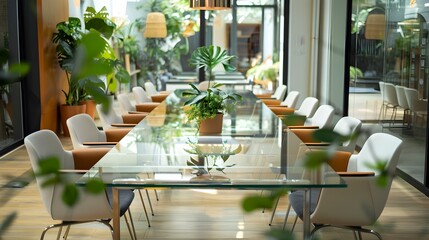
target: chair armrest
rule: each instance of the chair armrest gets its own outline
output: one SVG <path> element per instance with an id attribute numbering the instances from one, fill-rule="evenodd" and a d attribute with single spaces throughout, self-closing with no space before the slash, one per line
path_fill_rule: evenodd
<path id="1" fill-rule="evenodd" d="M 375 173 L 373 172 L 337 172 L 338 175 L 342 177 L 360 177 L 375 176 Z"/>
<path id="2" fill-rule="evenodd" d="M 148 114 L 148 112 L 144 113 L 146 112 L 132 111 L 128 111 L 128 114 Z"/>
<path id="3" fill-rule="evenodd" d="M 274 99 L 261 99 L 261 100 L 265 105 L 270 106 L 280 106 L 281 102 L 280 100 Z"/>
<path id="4" fill-rule="evenodd" d="M 313 136 L 315 129 L 311 129 L 293 128 L 289 128 L 291 132 L 293 132 L 297 137 L 301 139 L 301 141 L 307 145 L 312 143 L 316 143 L 319 142 L 315 140 Z"/>
<path id="5" fill-rule="evenodd" d="M 82 144 L 86 146 L 93 146 L 108 145 L 115 145 L 118 143 L 116 142 L 83 142 Z"/>
<path id="6" fill-rule="evenodd" d="M 110 125 L 113 127 L 127 128 L 131 128 L 136 126 L 138 124 L 132 124 L 118 123 L 114 123 Z"/>
<path id="7" fill-rule="evenodd" d="M 330 143 L 322 142 L 305 142 L 304 144 L 309 147 L 323 147 L 330 146 Z"/>
<path id="8" fill-rule="evenodd" d="M 161 103 L 151 102 L 147 102 L 149 103 L 144 103 L 136 104 L 136 110 L 142 112 L 150 112 L 157 107 Z"/>
<path id="9" fill-rule="evenodd" d="M 83 148 L 81 149 L 77 149 L 70 151 L 72 152 L 75 168 L 75 169 L 82 170 L 87 170 L 89 169 L 99 161 L 107 152 L 111 150 L 111 148 Z"/>
<path id="10" fill-rule="evenodd" d="M 279 115 L 290 115 L 294 113 L 295 109 L 293 108 L 283 107 L 273 106 L 269 106 L 269 108 L 274 114 Z"/>
<path id="11" fill-rule="evenodd" d="M 288 128 L 292 130 L 293 129 L 319 129 L 319 127 L 317 126 L 288 126 Z"/>
<path id="12" fill-rule="evenodd" d="M 123 114 L 122 117 L 124 123 L 127 124 L 137 124 L 147 116 L 149 114 L 143 113 L 139 114 Z"/>
<path id="13" fill-rule="evenodd" d="M 132 128 L 120 128 L 116 129 L 107 129 L 105 130 L 106 140 L 108 142 L 116 142 L 116 143 L 120 141 L 126 134 L 128 134 L 131 129 Z"/>
<path id="14" fill-rule="evenodd" d="M 255 94 L 256 97 L 261 99 L 262 98 L 272 98 L 272 94 L 270 93 L 266 93 L 268 94 Z"/>
<path id="15" fill-rule="evenodd" d="M 155 94 L 157 95 L 152 95 L 151 98 L 153 102 L 155 102 L 159 103 L 165 100 L 169 95 L 170 94 Z"/>

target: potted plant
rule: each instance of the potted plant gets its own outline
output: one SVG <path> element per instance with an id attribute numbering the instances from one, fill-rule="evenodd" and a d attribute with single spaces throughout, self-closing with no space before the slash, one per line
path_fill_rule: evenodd
<path id="1" fill-rule="evenodd" d="M 229 111 L 234 104 L 241 100 L 241 96 L 235 93 L 228 93 L 218 88 L 223 85 L 218 83 L 210 84 L 213 77 L 214 79 L 213 70 L 218 64 L 222 64 L 224 68 L 227 72 L 233 72 L 236 68 L 228 62 L 233 58 L 233 56 L 229 56 L 225 50 L 223 50 L 218 46 L 210 46 L 206 47 L 201 47 L 195 50 L 192 54 L 190 62 L 190 65 L 199 68 L 204 68 L 209 75 L 209 88 L 205 91 L 200 90 L 193 84 L 189 84 L 193 89 L 183 92 L 183 96 L 189 98 L 184 105 L 190 107 L 186 111 L 189 121 L 195 120 L 197 122 L 200 135 L 221 133 L 222 128 L 223 114 Z"/>

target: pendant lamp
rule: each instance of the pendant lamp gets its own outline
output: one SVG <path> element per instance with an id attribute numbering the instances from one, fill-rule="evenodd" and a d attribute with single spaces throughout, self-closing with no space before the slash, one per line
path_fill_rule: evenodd
<path id="1" fill-rule="evenodd" d="M 166 21 L 164 14 L 159 12 L 151 12 L 150 14 L 149 12 L 146 18 L 146 24 L 145 28 L 144 37 L 149 38 L 164 38 L 167 36 Z"/>
<path id="2" fill-rule="evenodd" d="M 223 10 L 231 8 L 231 0 L 190 0 L 190 8 L 197 10 Z"/>

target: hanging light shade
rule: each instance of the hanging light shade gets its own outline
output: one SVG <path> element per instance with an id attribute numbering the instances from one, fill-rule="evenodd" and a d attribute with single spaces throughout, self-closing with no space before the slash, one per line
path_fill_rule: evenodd
<path id="1" fill-rule="evenodd" d="M 190 8 L 198 10 L 222 10 L 231 8 L 231 0 L 190 0 Z"/>
<path id="2" fill-rule="evenodd" d="M 152 12 L 147 15 L 146 20 L 146 24 L 145 28 L 144 37 L 149 38 L 165 38 L 167 35 L 166 22 L 164 14 L 159 12 Z"/>

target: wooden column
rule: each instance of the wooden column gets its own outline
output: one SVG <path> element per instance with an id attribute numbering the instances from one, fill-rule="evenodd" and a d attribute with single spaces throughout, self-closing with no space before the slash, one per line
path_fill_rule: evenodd
<path id="1" fill-rule="evenodd" d="M 43 129 L 49 129 L 58 132 L 59 130 L 59 104 L 65 101 L 61 90 L 67 87 L 66 76 L 63 70 L 59 67 L 56 56 L 55 48 L 55 44 L 52 43 L 52 35 L 58 22 L 67 20 L 69 15 L 69 6 L 67 0 L 37 0 L 37 8 L 38 44 L 39 66 L 40 90 L 41 115 L 40 128 Z"/>

